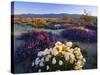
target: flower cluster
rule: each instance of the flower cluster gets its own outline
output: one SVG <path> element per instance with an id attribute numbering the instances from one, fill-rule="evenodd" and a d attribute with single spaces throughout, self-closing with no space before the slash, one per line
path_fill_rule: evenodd
<path id="1" fill-rule="evenodd" d="M 26 33 L 22 33 L 22 35 L 21 35 L 16 39 L 24 41 L 24 44 L 16 48 L 15 53 L 15 61 L 16 63 L 21 62 L 22 62 L 27 59 L 31 59 L 32 58 L 33 60 L 33 56 L 35 59 L 37 56 L 38 51 L 41 51 L 45 49 L 46 48 L 48 48 L 53 47 L 56 41 L 56 37 L 52 34 L 44 31 L 40 31 L 35 30 L 31 31 L 30 31 Z"/>
<path id="2" fill-rule="evenodd" d="M 34 69 L 36 69 L 36 71 L 41 72 L 52 71 L 67 70 L 78 70 L 82 69 L 86 61 L 84 57 L 83 58 L 81 51 L 80 52 L 80 48 L 77 47 L 73 48 L 73 46 L 72 42 L 68 42 L 65 44 L 62 43 L 58 41 L 59 42 L 56 42 L 54 47 L 52 48 L 47 49 L 49 48 L 47 48 L 43 51 L 38 52 L 38 53 L 37 57 L 38 56 L 32 63 L 33 70 Z"/>
<path id="3" fill-rule="evenodd" d="M 86 41 L 91 42 L 96 42 L 97 40 L 97 32 L 93 30 L 81 27 L 79 28 L 74 27 L 76 28 L 70 28 L 65 30 L 61 32 L 61 36 L 64 38 L 66 38 L 70 40 L 77 41 L 88 42 Z"/>

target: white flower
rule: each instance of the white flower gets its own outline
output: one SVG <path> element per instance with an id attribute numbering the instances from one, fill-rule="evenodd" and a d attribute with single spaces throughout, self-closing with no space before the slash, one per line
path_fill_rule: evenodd
<path id="1" fill-rule="evenodd" d="M 45 66 L 44 65 L 43 61 L 42 63 L 41 61 L 39 65 L 41 66 L 39 67 L 41 67 Z"/>
<path id="2" fill-rule="evenodd" d="M 41 58 L 42 63 L 44 60 L 44 58 Z"/>
<path id="3" fill-rule="evenodd" d="M 53 47 L 52 54 L 52 55 L 56 56 L 58 53 L 58 51 L 54 48 Z"/>
<path id="4" fill-rule="evenodd" d="M 84 57 L 81 55 L 77 56 L 78 59 L 80 60 Z"/>
<path id="5" fill-rule="evenodd" d="M 49 58 L 53 57 L 49 54 L 49 55 L 46 56 Z"/>
<path id="6" fill-rule="evenodd" d="M 82 66 L 82 61 L 78 60 L 79 61 L 75 63 L 75 65 L 74 69 L 78 70 L 82 69 L 83 65 Z"/>
<path id="7" fill-rule="evenodd" d="M 40 61 L 39 58 L 36 58 L 35 63 L 35 65 L 38 65 Z"/>
<path id="8" fill-rule="evenodd" d="M 64 57 L 67 62 L 69 59 L 69 55 L 68 54 L 64 54 Z"/>
<path id="9" fill-rule="evenodd" d="M 74 49 L 73 50 L 71 47 L 70 52 L 73 53 Z"/>
<path id="10" fill-rule="evenodd" d="M 47 47 L 44 52 L 47 54 L 50 54 L 50 51 Z"/>
<path id="11" fill-rule="evenodd" d="M 69 56 L 73 53 L 67 52 L 64 53 L 67 54 Z"/>
<path id="12" fill-rule="evenodd" d="M 32 67 L 35 65 L 33 61 L 32 63 Z"/>
<path id="13" fill-rule="evenodd" d="M 41 69 L 39 69 L 38 72 L 41 72 Z"/>
<path id="14" fill-rule="evenodd" d="M 38 55 L 36 56 L 42 56 L 43 54 L 43 52 L 42 51 L 38 52 Z"/>
<path id="15" fill-rule="evenodd" d="M 87 59 L 83 58 L 83 62 L 86 62 L 86 60 Z"/>
<path id="16" fill-rule="evenodd" d="M 69 60 L 71 64 L 74 63 L 75 60 L 73 59 L 71 59 Z"/>
<path id="17" fill-rule="evenodd" d="M 47 63 L 52 56 L 50 54 L 45 57 L 45 60 Z"/>
<path id="18" fill-rule="evenodd" d="M 49 53 L 45 51 L 41 51 L 37 53 L 39 54 L 36 56 L 44 56 Z M 49 52 L 50 54 L 50 51 Z"/>
<path id="19" fill-rule="evenodd" d="M 49 48 L 49 50 L 51 53 L 53 49 L 51 48 Z"/>
<path id="20" fill-rule="evenodd" d="M 56 59 L 54 57 L 52 60 L 52 64 L 56 64 Z"/>
<path id="21" fill-rule="evenodd" d="M 72 47 L 72 42 L 68 42 L 65 44 L 69 47 Z"/>
<path id="22" fill-rule="evenodd" d="M 49 61 L 49 57 L 46 57 L 45 60 L 47 63 Z"/>
<path id="23" fill-rule="evenodd" d="M 76 47 L 74 50 L 79 52 L 80 54 L 80 48 Z"/>
<path id="24" fill-rule="evenodd" d="M 60 60 L 59 63 L 60 66 L 63 65 L 63 61 Z"/>
<path id="25" fill-rule="evenodd" d="M 78 60 L 76 64 L 76 66 L 80 66 L 82 63 L 82 61 Z"/>
<path id="26" fill-rule="evenodd" d="M 54 55 L 55 48 L 54 50 L 54 47 L 51 51 L 50 49 L 51 55 Z"/>
<path id="27" fill-rule="evenodd" d="M 51 64 L 56 65 L 54 64 L 58 64 L 57 67 L 62 66 L 62 68 L 64 64 L 68 64 L 69 63 L 73 65 L 72 69 L 74 69 L 78 70 L 82 69 L 82 68 L 84 65 L 86 61 L 84 57 L 82 55 L 80 48 L 77 47 L 73 49 L 72 46 L 73 45 L 72 42 L 68 42 L 65 44 L 62 43 L 58 41 L 59 42 L 55 43 L 55 47 L 51 48 L 47 49 L 49 48 L 47 48 L 43 51 L 38 52 L 38 55 L 36 56 L 38 56 L 34 62 L 33 61 L 32 66 L 36 65 L 37 69 L 38 68 L 40 69 L 37 71 L 41 72 L 43 70 L 40 68 L 44 67 L 47 68 L 45 69 L 49 71 L 52 67 L 49 67 L 51 66 L 47 63 L 50 61 L 51 61 Z M 58 57 L 64 58 L 64 61 L 61 61 L 63 60 Z"/>
<path id="28" fill-rule="evenodd" d="M 74 54 L 70 54 L 69 58 L 70 56 L 70 59 L 75 59 L 75 58 Z"/>
<path id="29" fill-rule="evenodd" d="M 48 50 L 48 48 L 47 48 L 43 51 L 47 52 Z"/>
<path id="30" fill-rule="evenodd" d="M 59 41 L 55 43 L 55 46 L 61 45 L 63 44 Z"/>
<path id="31" fill-rule="evenodd" d="M 65 51 L 60 52 L 64 55 L 65 55 Z"/>
<path id="32" fill-rule="evenodd" d="M 47 64 L 46 69 L 47 70 L 51 69 L 50 68 Z"/>
<path id="33" fill-rule="evenodd" d="M 74 52 L 75 56 L 77 56 L 81 55 L 81 52 L 80 52 L 76 50 L 74 50 L 73 54 Z"/>

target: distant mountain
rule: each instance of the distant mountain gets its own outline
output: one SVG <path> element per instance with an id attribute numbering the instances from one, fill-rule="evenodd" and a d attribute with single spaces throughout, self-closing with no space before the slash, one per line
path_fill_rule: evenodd
<path id="1" fill-rule="evenodd" d="M 82 15 L 78 14 L 70 14 L 62 13 L 60 14 L 24 14 L 16 15 L 14 16 L 26 17 L 39 18 L 63 18 L 65 16 L 71 18 L 78 18 Z"/>

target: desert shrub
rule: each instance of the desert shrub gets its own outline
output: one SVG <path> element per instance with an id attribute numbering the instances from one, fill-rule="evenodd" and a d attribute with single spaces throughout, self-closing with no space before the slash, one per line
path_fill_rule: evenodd
<path id="1" fill-rule="evenodd" d="M 38 56 L 32 63 L 33 71 L 38 72 L 43 72 L 52 71 L 56 71 L 71 70 L 81 70 L 83 68 L 86 61 L 81 52 L 80 48 L 78 47 L 73 48 L 73 46 L 72 42 L 68 42 L 65 44 L 62 43 L 58 41 L 59 42 L 56 42 L 54 47 L 52 48 L 47 48 L 43 50 L 45 51 L 41 51 L 37 53 L 39 54 L 36 56 Z"/>
<path id="2" fill-rule="evenodd" d="M 33 60 L 33 56 L 35 59 L 37 55 L 37 52 L 43 50 L 48 47 L 48 48 L 53 47 L 56 41 L 56 38 L 53 34 L 42 31 L 36 31 L 34 30 L 26 33 L 24 33 L 17 38 L 17 40 L 20 40 L 24 41 L 24 44 L 16 48 L 15 53 L 15 62 L 17 63 L 18 62 L 22 62 L 26 59 L 30 59 L 31 61 L 31 56 Z"/>
<path id="3" fill-rule="evenodd" d="M 43 19 L 34 19 L 32 22 L 31 26 L 37 28 L 44 28 L 48 26 L 47 20 Z"/>
<path id="4" fill-rule="evenodd" d="M 87 25 L 84 27 L 92 30 L 93 30 L 97 32 L 97 26 L 93 25 L 95 26 L 91 25 Z"/>
<path id="5" fill-rule="evenodd" d="M 71 28 L 73 29 L 67 29 L 61 32 L 61 36 L 64 38 L 69 39 L 75 41 L 88 42 L 96 42 L 97 40 L 97 33 L 94 31 L 87 29 L 77 29 Z"/>

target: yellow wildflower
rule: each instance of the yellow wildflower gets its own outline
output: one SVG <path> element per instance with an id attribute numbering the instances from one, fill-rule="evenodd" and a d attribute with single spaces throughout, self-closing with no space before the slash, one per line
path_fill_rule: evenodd
<path id="1" fill-rule="evenodd" d="M 67 42 L 66 45 L 68 47 L 72 47 L 72 42 Z"/>
<path id="2" fill-rule="evenodd" d="M 63 45 L 58 45 L 60 46 L 55 46 L 55 48 L 58 52 L 62 52 L 63 47 L 61 46 Z"/>

